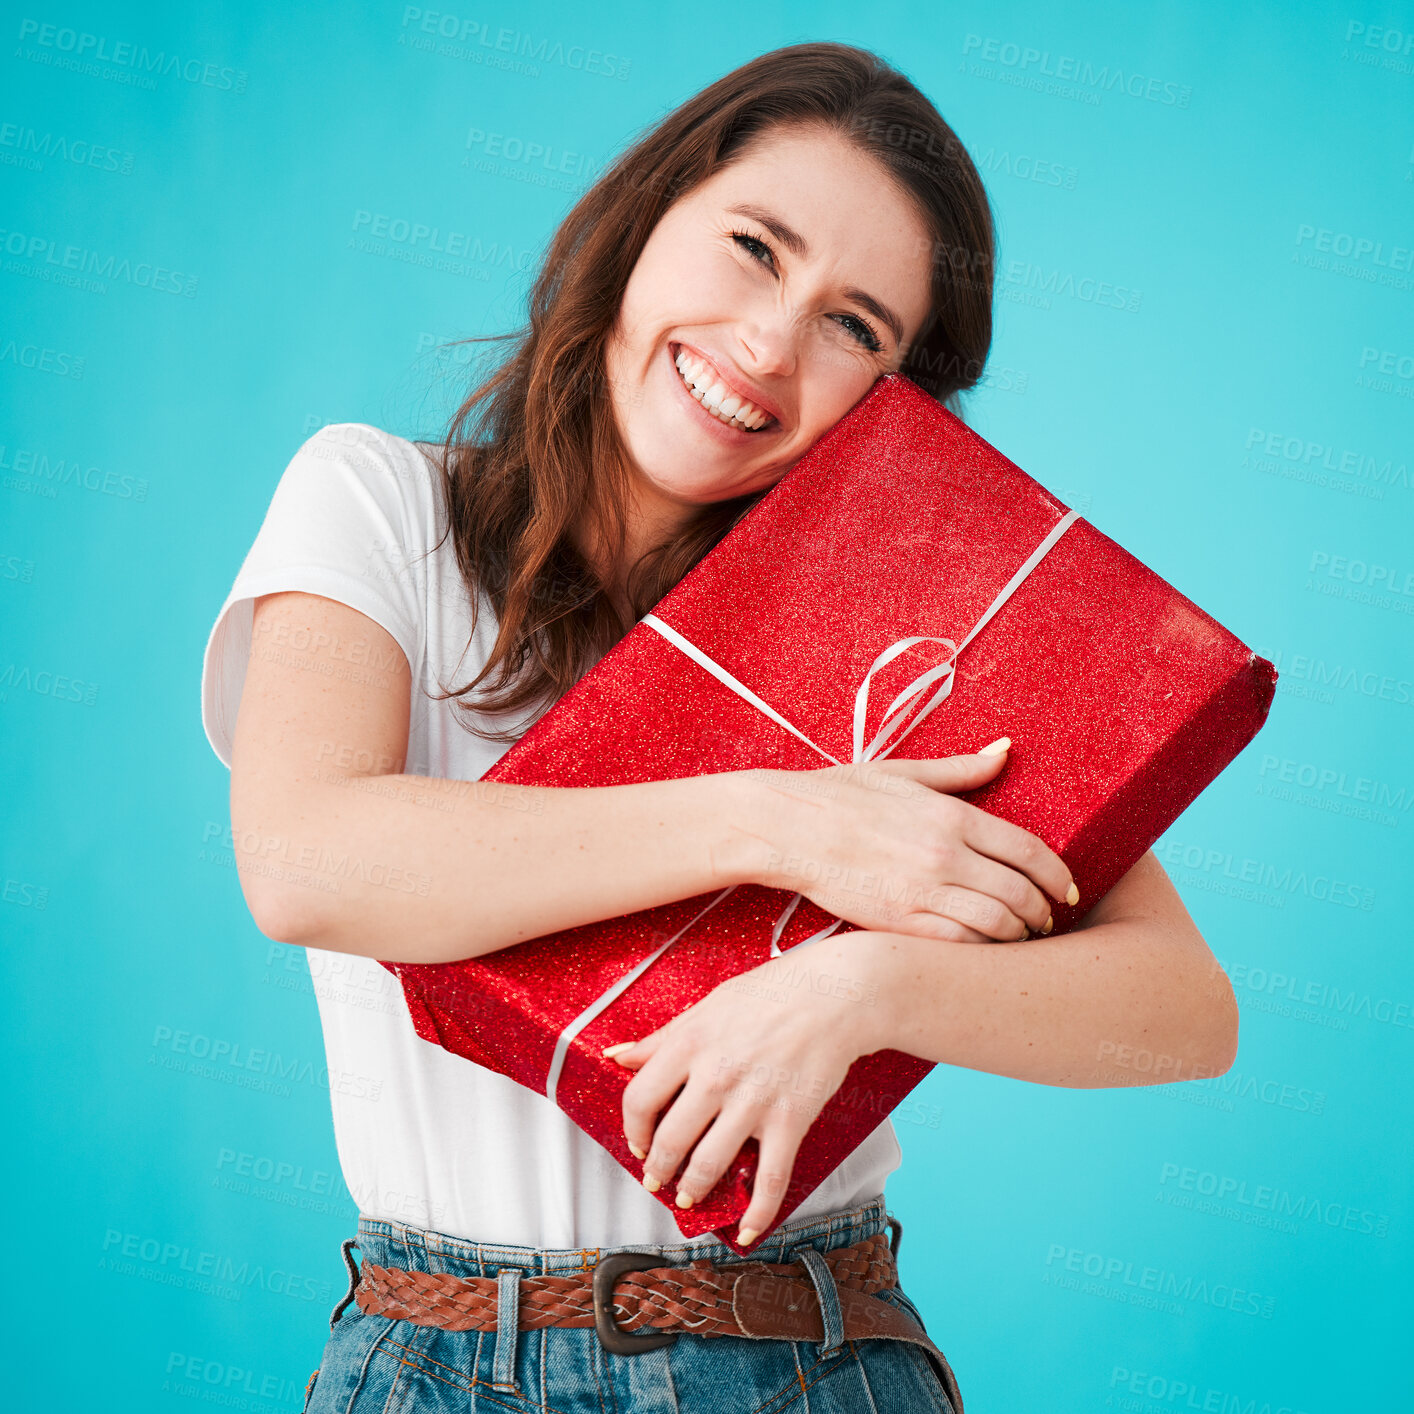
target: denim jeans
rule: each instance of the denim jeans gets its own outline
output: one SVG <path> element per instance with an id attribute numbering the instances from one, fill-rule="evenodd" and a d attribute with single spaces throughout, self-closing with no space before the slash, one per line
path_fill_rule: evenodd
<path id="1" fill-rule="evenodd" d="M 771 1414 L 790 1408 L 808 1414 L 958 1414 L 928 1355 L 910 1342 L 878 1338 L 825 1348 L 821 1342 L 682 1334 L 672 1344 L 624 1356 L 606 1351 L 593 1328 L 553 1327 L 525 1330 L 455 1332 L 362 1312 L 351 1296 L 357 1280 L 349 1249 L 357 1245 L 364 1260 L 381 1266 L 501 1279 L 502 1310 L 512 1311 L 519 1276 L 585 1270 L 602 1253 L 480 1243 L 366 1217 L 343 1247 L 351 1278 L 348 1293 L 332 1314 L 331 1333 L 308 1391 L 305 1414 L 406 1414 L 410 1411 L 541 1411 L 552 1414 Z M 807 1246 L 823 1252 L 853 1244 L 887 1228 L 883 1195 L 862 1207 L 783 1224 L 751 1253 L 751 1259 L 789 1263 L 793 1249 Z M 703 1256 L 721 1265 L 744 1260 L 717 1239 L 700 1237 L 676 1246 L 644 1245 L 675 1264 Z M 877 1295 L 922 1319 L 911 1300 L 898 1288 Z"/>

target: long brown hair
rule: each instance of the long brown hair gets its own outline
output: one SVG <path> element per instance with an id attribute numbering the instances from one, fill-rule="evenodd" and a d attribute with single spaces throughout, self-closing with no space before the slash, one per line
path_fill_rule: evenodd
<path id="1" fill-rule="evenodd" d="M 611 556 L 624 553 L 628 476 L 606 376 L 605 347 L 632 270 L 654 227 L 672 203 L 720 170 L 775 125 L 814 123 L 835 130 L 886 166 L 932 230 L 932 310 L 901 370 L 956 413 L 958 395 L 980 379 L 991 341 L 994 232 L 986 188 L 959 139 L 915 84 L 870 51 L 834 43 L 807 43 L 769 51 L 719 79 L 676 108 L 627 149 L 580 199 L 559 226 L 530 293 L 528 325 L 513 334 L 487 337 L 515 340 L 509 357 L 468 396 L 451 419 L 437 458 L 448 529 L 475 613 L 484 592 L 497 617 L 497 637 L 482 670 L 465 687 L 437 695 L 462 699 L 480 686 L 481 697 L 461 705 L 483 713 L 519 713 L 561 696 L 628 629 L 600 574 L 576 546 L 575 527 L 587 525 Z M 680 533 L 651 549 L 630 568 L 625 592 L 636 620 L 669 591 L 768 489 L 699 507 Z M 513 740 L 518 733 L 479 726 L 468 716 L 468 729 L 489 740 Z"/>

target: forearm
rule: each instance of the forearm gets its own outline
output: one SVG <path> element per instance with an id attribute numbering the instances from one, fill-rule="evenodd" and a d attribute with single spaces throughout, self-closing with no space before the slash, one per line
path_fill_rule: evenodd
<path id="1" fill-rule="evenodd" d="M 1237 1007 L 1229 982 L 1196 932 L 1168 929 L 1148 920 L 1128 919 L 1083 927 L 1065 935 L 990 945 L 940 942 L 888 933 L 860 934 L 864 965 L 879 985 L 872 1040 L 920 1058 L 1044 1084 L 1082 1088 L 1134 1085 L 1203 1078 L 1225 1072 L 1232 1063 L 1237 1031 Z"/>
<path id="2" fill-rule="evenodd" d="M 248 899 L 261 892 L 286 941 L 403 962 L 441 962 L 485 954 L 543 934 L 685 898 L 745 880 L 760 799 L 756 783 L 743 773 L 601 788 L 550 788 L 438 779 L 401 774 L 303 780 L 280 812 L 285 829 L 247 828 L 236 833 Z"/>

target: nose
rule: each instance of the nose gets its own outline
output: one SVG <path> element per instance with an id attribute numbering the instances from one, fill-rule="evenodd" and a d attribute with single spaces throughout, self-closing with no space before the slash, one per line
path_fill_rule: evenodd
<path id="1" fill-rule="evenodd" d="M 747 360 L 757 373 L 770 376 L 789 376 L 794 370 L 797 356 L 795 332 L 792 321 L 783 315 L 780 319 L 756 320 L 743 320 L 739 326 L 738 335 Z"/>

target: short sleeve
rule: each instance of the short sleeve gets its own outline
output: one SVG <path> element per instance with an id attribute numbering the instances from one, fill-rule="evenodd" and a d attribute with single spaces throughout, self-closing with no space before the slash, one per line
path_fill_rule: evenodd
<path id="1" fill-rule="evenodd" d="M 327 425 L 301 446 L 279 479 L 261 526 L 209 635 L 202 668 L 202 720 L 209 742 L 224 765 L 231 766 L 233 736 L 251 648 L 254 602 L 259 596 L 282 591 L 303 591 L 343 602 L 374 620 L 399 643 L 417 679 L 424 649 L 425 615 L 423 542 L 431 483 L 427 466 L 413 444 L 363 423 Z"/>

